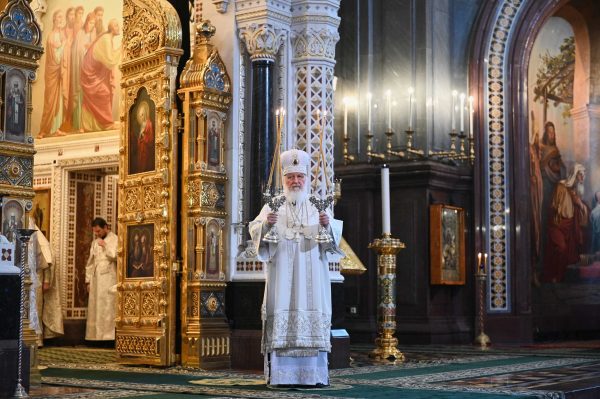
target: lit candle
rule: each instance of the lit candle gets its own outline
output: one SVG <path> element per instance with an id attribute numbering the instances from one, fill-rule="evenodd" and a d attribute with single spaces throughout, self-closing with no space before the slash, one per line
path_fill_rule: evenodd
<path id="1" fill-rule="evenodd" d="M 348 137 L 347 127 L 348 121 L 348 98 L 346 97 L 345 96 L 343 100 L 344 108 L 344 122 L 343 131 L 344 139 L 347 139 Z"/>
<path id="2" fill-rule="evenodd" d="M 391 234 L 390 213 L 390 199 L 389 176 L 389 169 L 387 165 L 383 165 L 381 171 L 382 203 L 382 234 L 387 235 Z"/>
<path id="3" fill-rule="evenodd" d="M 456 126 L 455 119 L 455 115 L 456 99 L 458 94 L 456 90 L 455 90 L 453 91 L 452 92 L 452 96 L 451 115 L 451 127 L 452 131 L 455 131 Z"/>
<path id="4" fill-rule="evenodd" d="M 469 96 L 469 133 L 470 137 L 473 137 L 473 124 L 474 110 L 473 108 L 474 100 L 473 96 Z"/>
<path id="5" fill-rule="evenodd" d="M 413 96 L 414 90 L 411 86 L 408 90 L 409 94 L 409 119 L 408 130 L 412 130 L 413 118 Z"/>
<path id="6" fill-rule="evenodd" d="M 464 112 L 465 94 L 463 93 L 461 93 L 459 98 L 460 100 L 460 132 L 464 132 Z"/>
<path id="7" fill-rule="evenodd" d="M 485 273 L 486 273 L 486 269 L 487 263 L 488 255 L 486 252 L 484 255 L 483 267 L 482 272 Z"/>
<path id="8" fill-rule="evenodd" d="M 372 111 L 371 107 L 372 95 L 373 94 L 369 93 L 367 95 L 367 110 L 368 128 L 368 132 L 371 132 L 372 130 Z"/>
<path id="9" fill-rule="evenodd" d="M 386 92 L 387 104 L 388 118 L 388 130 L 391 130 L 392 128 L 392 123 L 391 114 L 392 116 L 391 109 L 392 105 L 391 98 L 391 92 L 392 91 L 388 90 Z"/>

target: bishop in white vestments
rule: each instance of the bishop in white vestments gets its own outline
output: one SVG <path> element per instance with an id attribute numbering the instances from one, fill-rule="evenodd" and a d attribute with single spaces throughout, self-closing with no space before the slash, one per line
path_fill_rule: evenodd
<path id="1" fill-rule="evenodd" d="M 275 212 L 266 204 L 250 226 L 250 233 L 259 258 L 267 264 L 267 273 L 264 300 L 262 308 L 263 334 L 261 351 L 265 357 L 265 376 L 270 385 L 296 385 L 325 386 L 329 385 L 327 354 L 331 349 L 330 337 L 331 319 L 331 289 L 328 265 L 327 250 L 342 254 L 338 247 L 342 232 L 342 222 L 331 218 L 328 212 L 321 212 L 308 200 L 310 157 L 306 152 L 294 149 L 280 154 L 284 184 L 285 203 Z M 315 241 L 320 226 L 324 227 L 333 238 L 332 242 L 324 244 Z M 277 231 L 278 243 L 265 242 L 261 239 L 273 226 Z"/>
<path id="2" fill-rule="evenodd" d="M 115 335 L 116 294 L 113 288 L 117 282 L 117 275 L 116 270 L 118 239 L 116 235 L 110 231 L 105 220 L 97 217 L 92 223 L 92 228 L 96 238 L 92 243 L 86 269 L 85 283 L 89 294 L 85 340 L 115 340 Z"/>

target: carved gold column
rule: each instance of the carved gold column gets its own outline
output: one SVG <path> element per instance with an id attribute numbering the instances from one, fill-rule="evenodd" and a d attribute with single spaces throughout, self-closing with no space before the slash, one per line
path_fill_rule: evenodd
<path id="1" fill-rule="evenodd" d="M 117 281 L 116 347 L 120 363 L 168 366 L 178 361 L 175 351 L 177 309 L 176 292 L 177 254 L 178 142 L 176 121 L 175 94 L 177 68 L 181 54 L 182 32 L 178 14 L 166 0 L 125 0 L 123 5 L 124 27 L 123 32 L 124 58 L 122 62 L 121 138 L 119 171 L 118 250 Z"/>
<path id="2" fill-rule="evenodd" d="M 404 360 L 404 355 L 397 348 L 398 340 L 393 336 L 396 331 L 396 254 L 406 246 L 400 240 L 393 238 L 388 234 L 384 234 L 382 238 L 376 239 L 368 246 L 377 252 L 378 256 L 378 327 L 378 337 L 375 341 L 376 349 L 371 352 L 370 356 L 379 359 Z"/>
<path id="3" fill-rule="evenodd" d="M 227 137 L 227 113 L 231 104 L 231 82 L 225 66 L 218 52 L 209 41 L 216 31 L 208 20 L 197 23 L 197 28 L 193 56 L 187 63 L 181 76 L 179 95 L 183 102 L 184 120 L 183 124 L 182 217 L 183 263 L 181 289 L 181 360 L 183 366 L 207 368 L 228 368 L 230 364 L 230 332 L 225 313 L 225 267 L 223 254 L 230 252 L 226 250 L 227 214 L 225 207 L 225 198 L 227 178 L 224 155 L 225 141 Z"/>

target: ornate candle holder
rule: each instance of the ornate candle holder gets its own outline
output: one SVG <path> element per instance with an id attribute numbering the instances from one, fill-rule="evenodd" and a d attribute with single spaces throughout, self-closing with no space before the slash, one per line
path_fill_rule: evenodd
<path id="1" fill-rule="evenodd" d="M 478 270 L 475 275 L 476 277 L 479 294 L 478 318 L 479 330 L 479 335 L 475 339 L 474 343 L 480 346 L 481 349 L 487 349 L 491 345 L 491 341 L 488 335 L 484 331 L 484 315 L 485 297 L 484 292 L 486 277 L 485 269 L 478 267 Z"/>
<path id="2" fill-rule="evenodd" d="M 384 160 L 386 158 L 386 154 L 373 152 L 372 142 L 374 136 L 370 130 L 369 130 L 366 135 L 367 139 L 367 159 L 369 163 L 372 161 L 372 158 L 375 158 Z"/>
<path id="3" fill-rule="evenodd" d="M 346 135 L 343 140 L 343 150 L 344 164 L 346 165 L 354 161 L 355 159 L 354 155 L 349 154 L 348 146 L 349 144 L 350 138 Z"/>
<path id="4" fill-rule="evenodd" d="M 263 193 L 263 197 L 264 201 L 268 204 L 272 211 L 276 213 L 280 207 L 284 204 L 286 199 L 284 195 L 273 195 L 268 190 Z M 278 243 L 279 241 L 276 225 L 272 225 L 269 230 L 264 236 L 262 240 L 269 243 Z"/>
<path id="5" fill-rule="evenodd" d="M 405 358 L 402 352 L 397 349 L 398 341 L 394 336 L 396 329 L 396 254 L 406 246 L 398 239 L 392 238 L 390 234 L 385 234 L 380 238 L 375 239 L 368 247 L 377 251 L 378 258 L 378 336 L 375 340 L 376 348 L 370 353 L 370 357 L 382 360 L 396 360 L 403 361 Z"/>
<path id="6" fill-rule="evenodd" d="M 472 165 L 474 161 L 474 141 L 472 137 L 468 137 L 463 131 L 459 133 L 453 130 L 449 133 L 450 139 L 450 147 L 449 151 L 430 151 L 429 156 L 447 160 L 462 161 L 469 161 Z M 459 149 L 457 151 L 457 138 L 458 140 Z M 467 140 L 468 142 L 468 151 L 467 148 Z"/>
<path id="7" fill-rule="evenodd" d="M 320 199 L 313 195 L 309 196 L 309 201 L 316 207 L 319 212 L 323 212 L 330 207 L 334 200 L 334 194 L 327 194 L 324 198 Z M 318 243 L 328 243 L 333 241 L 333 239 L 325 227 L 319 224 L 319 230 L 315 240 Z"/>
<path id="8" fill-rule="evenodd" d="M 29 269 L 28 265 L 25 261 L 27 254 L 27 244 L 31 236 L 36 230 L 34 229 L 17 229 L 17 233 L 18 237 L 21 242 L 21 259 L 20 282 L 20 310 L 19 329 L 18 352 L 18 365 L 17 384 L 14 395 L 15 398 L 25 398 L 29 397 L 25 389 L 22 384 L 22 368 L 23 346 L 24 339 L 23 338 L 23 334 L 25 311 L 26 294 L 25 291 L 25 278 L 29 273 Z"/>
<path id="9" fill-rule="evenodd" d="M 414 134 L 414 130 L 410 128 L 405 131 L 407 137 L 407 141 L 406 152 L 413 155 L 420 156 L 424 156 L 424 151 L 422 150 L 417 149 L 413 148 L 413 145 L 412 138 Z"/>

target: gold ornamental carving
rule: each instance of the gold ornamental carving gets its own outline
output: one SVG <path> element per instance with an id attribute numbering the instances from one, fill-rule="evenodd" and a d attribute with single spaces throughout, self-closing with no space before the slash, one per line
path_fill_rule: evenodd
<path id="1" fill-rule="evenodd" d="M 202 185 L 201 201 L 201 206 L 205 206 L 209 207 L 214 208 L 221 196 L 214 182 L 203 182 Z"/>
<path id="2" fill-rule="evenodd" d="M 181 48 L 182 33 L 179 18 L 175 10 L 171 7 L 165 7 L 165 1 L 155 0 L 124 0 L 123 7 L 123 12 L 124 24 L 133 28 L 124 32 L 123 43 L 128 43 L 125 47 L 125 59 L 128 60 L 154 54 L 162 48 L 170 48 L 177 49 Z"/>
<path id="3" fill-rule="evenodd" d="M 133 353 L 134 354 L 155 356 L 159 354 L 158 338 L 154 337 L 150 337 L 130 336 L 123 335 L 117 336 L 116 343 L 116 348 L 117 352 Z"/>

